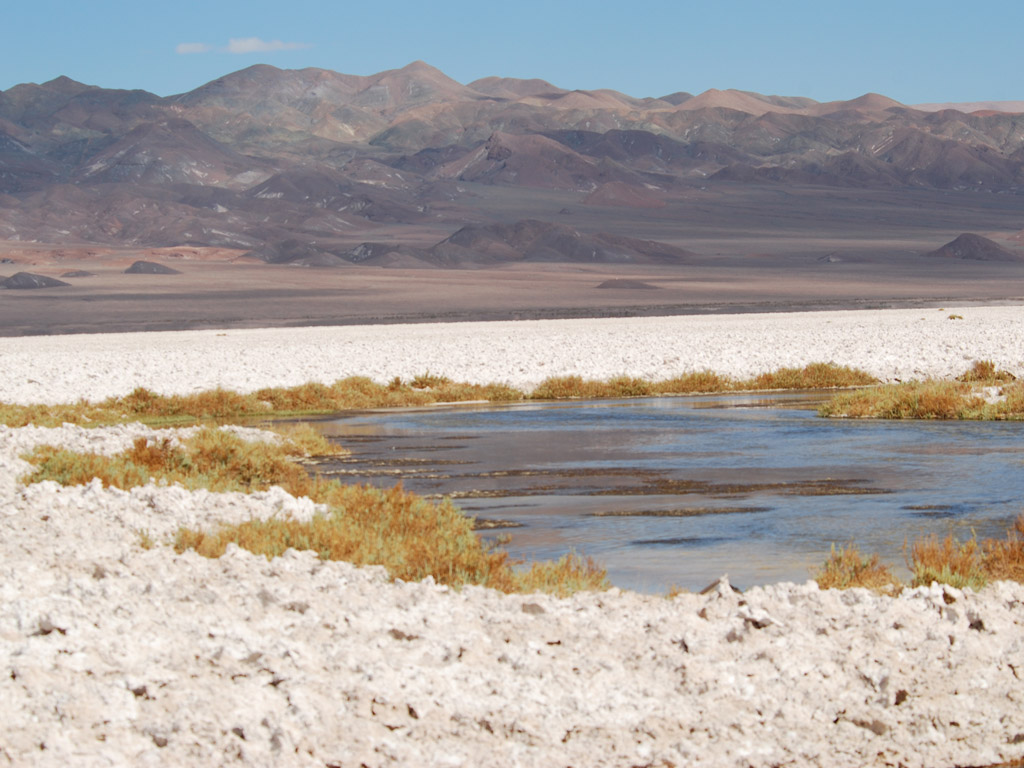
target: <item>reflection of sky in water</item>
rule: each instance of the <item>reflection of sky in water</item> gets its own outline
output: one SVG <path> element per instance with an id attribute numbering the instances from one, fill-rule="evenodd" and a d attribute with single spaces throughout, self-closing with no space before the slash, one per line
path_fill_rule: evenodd
<path id="1" fill-rule="evenodd" d="M 804 402 L 807 398 L 723 396 L 414 411 L 396 411 L 348 417 L 321 426 L 351 446 L 355 460 L 427 459 L 426 477 L 404 476 L 405 488 L 426 494 L 473 489 L 497 489 L 530 495 L 460 500 L 469 514 L 522 522 L 525 527 L 511 530 L 510 552 L 529 559 L 558 557 L 571 547 L 598 558 L 617 585 L 661 591 L 670 583 L 698 589 L 725 571 L 740 585 L 806 578 L 834 543 L 856 542 L 864 552 L 877 552 L 891 565 L 903 565 L 902 543 L 924 533 L 999 536 L 1024 507 L 1024 424 L 1000 423 L 843 421 L 818 419 L 813 411 L 782 407 L 787 400 Z M 747 490 L 726 496 L 710 493 L 622 495 L 622 487 L 643 488 L 651 477 L 734 485 L 836 480 L 849 487 L 892 491 L 885 494 L 793 495 L 781 490 Z M 598 512 L 761 507 L 769 510 L 679 517 L 593 517 Z M 479 478 L 476 473 L 517 470 L 609 472 L 608 476 Z M 396 476 L 346 478 L 391 486 Z M 591 495 L 595 490 L 617 492 L 621 495 Z"/>

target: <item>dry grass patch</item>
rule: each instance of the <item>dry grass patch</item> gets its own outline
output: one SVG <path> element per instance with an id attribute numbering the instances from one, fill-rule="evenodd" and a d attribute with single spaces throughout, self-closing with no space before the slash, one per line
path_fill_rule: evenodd
<path id="1" fill-rule="evenodd" d="M 715 393 L 729 391 L 735 387 L 735 383 L 731 378 L 706 370 L 681 375 L 670 379 L 660 381 L 655 384 L 658 394 Z"/>
<path id="2" fill-rule="evenodd" d="M 486 547 L 473 532 L 471 521 L 448 501 L 435 504 L 397 487 L 386 491 L 370 487 L 330 484 L 318 489 L 313 498 L 330 506 L 330 512 L 305 522 L 286 519 L 252 520 L 238 525 L 224 526 L 212 532 L 180 529 L 173 545 L 178 553 L 190 548 L 207 557 L 220 557 L 229 542 L 270 559 L 290 548 L 315 551 L 322 559 L 347 561 L 358 565 L 383 564 L 394 578 L 416 581 L 430 575 L 440 582 L 456 586 L 469 583 L 493 587 L 507 592 L 514 590 L 514 575 L 506 553 Z"/>
<path id="3" fill-rule="evenodd" d="M 994 580 L 1009 580 L 1024 582 L 1024 513 L 1016 519 L 1014 528 L 1008 531 L 1005 540 L 986 540 L 983 544 L 983 567 L 989 579 Z"/>
<path id="4" fill-rule="evenodd" d="M 437 385 L 431 388 L 418 388 L 400 381 L 384 386 L 364 377 L 350 377 L 331 384 L 310 383 L 288 388 L 266 388 L 247 394 L 218 389 L 191 395 L 161 395 L 144 388 L 138 388 L 122 398 L 110 398 L 98 403 L 81 402 L 68 405 L 38 405 L 24 406 L 0 404 L 0 422 L 12 426 L 59 426 L 62 422 L 95 426 L 136 421 L 153 424 L 198 423 L 214 421 L 221 423 L 290 416 L 320 414 L 359 409 L 422 406 L 437 403 L 477 400 L 507 402 L 525 399 L 525 394 L 502 384 L 478 385 L 457 383 L 435 377 Z"/>
<path id="5" fill-rule="evenodd" d="M 938 381 L 927 381 L 895 384 L 838 394 L 819 408 L 819 415 L 827 417 L 896 419 L 967 419 L 982 409 L 985 404 L 984 398 L 975 393 L 971 385 L 960 382 Z"/>
<path id="6" fill-rule="evenodd" d="M 540 562 L 523 571 L 501 550 L 482 542 L 473 530 L 473 522 L 447 499 L 435 504 L 397 486 L 389 490 L 329 483 L 318 487 L 311 497 L 329 506 L 329 512 L 304 522 L 287 519 L 254 520 L 208 532 L 182 528 L 173 543 L 178 553 L 190 548 L 207 557 L 220 557 L 230 542 L 271 559 L 290 548 L 315 551 L 322 560 L 342 560 L 359 565 L 383 565 L 395 579 L 418 580 L 430 576 L 441 583 L 457 587 L 470 583 L 509 592 L 547 592 L 563 596 L 582 590 L 601 590 L 609 588 L 605 571 L 589 560 L 570 555 L 554 562 Z"/>
<path id="7" fill-rule="evenodd" d="M 529 569 L 519 570 L 505 552 L 483 543 L 473 532 L 472 522 L 447 500 L 434 504 L 397 486 L 387 491 L 365 486 L 344 486 L 333 484 L 317 495 L 317 500 L 329 504 L 330 511 L 306 521 L 283 519 L 255 520 L 207 532 L 183 528 L 178 532 L 173 546 L 179 553 L 191 548 L 205 557 L 220 557 L 230 542 L 269 559 L 283 554 L 289 548 L 315 551 L 321 559 L 346 561 L 359 565 L 384 565 L 392 577 L 410 581 L 432 576 L 438 582 L 458 587 L 470 583 L 509 592 L 545 592 L 565 596 L 581 590 L 601 590 L 609 588 L 605 571 L 592 562 L 570 554 L 555 562 L 534 563 Z"/>
<path id="8" fill-rule="evenodd" d="M 890 385 L 838 394 L 818 409 L 820 416 L 838 418 L 912 419 L 925 420 L 1024 420 L 1024 384 L 1016 382 L 999 386 L 994 399 L 971 383 L 959 381 L 926 381 Z"/>
<path id="9" fill-rule="evenodd" d="M 512 578 L 516 592 L 544 592 L 560 597 L 566 597 L 578 591 L 603 591 L 610 587 L 606 570 L 590 558 L 584 558 L 574 553 L 568 553 L 557 561 L 535 562 L 526 570 L 517 571 Z"/>
<path id="10" fill-rule="evenodd" d="M 974 537 L 962 543 L 948 535 L 940 541 L 937 536 L 931 536 L 914 542 L 911 548 L 911 570 L 913 574 L 912 586 L 926 586 L 934 582 L 946 584 L 959 589 L 970 588 L 976 591 L 981 589 L 988 581 L 982 558 L 982 549 Z"/>
<path id="11" fill-rule="evenodd" d="M 838 549 L 833 545 L 829 557 L 814 577 L 821 589 L 835 589 L 866 588 L 881 594 L 897 594 L 903 587 L 888 567 L 880 563 L 878 556 L 864 557 L 853 544 Z"/>
<path id="12" fill-rule="evenodd" d="M 980 360 L 974 362 L 971 368 L 956 378 L 958 382 L 979 383 L 991 385 L 1008 382 L 1015 381 L 1016 377 L 1011 373 L 1004 370 L 999 370 L 993 362 L 989 360 Z"/>
<path id="13" fill-rule="evenodd" d="M 878 378 L 858 369 L 831 363 L 813 363 L 801 368 L 780 368 L 772 372 L 759 375 L 750 380 L 741 383 L 735 388 L 748 389 L 822 389 L 848 387 L 857 387 L 878 384 Z"/>
<path id="14" fill-rule="evenodd" d="M 801 368 L 782 368 L 745 380 L 737 380 L 709 371 L 688 373 L 666 380 L 652 381 L 620 375 L 607 381 L 589 380 L 576 375 L 547 378 L 528 396 L 532 399 L 594 399 L 762 390 L 775 389 L 821 389 L 866 386 L 879 383 L 876 378 L 861 370 L 832 363 L 813 363 Z"/>
<path id="15" fill-rule="evenodd" d="M 1024 420 L 1024 383 L 1017 382 L 1011 373 L 997 369 L 992 361 L 976 361 L 969 370 L 952 381 L 928 380 L 886 385 L 838 394 L 819 408 L 819 415 L 826 417 L 847 418 L 968 420 Z"/>
<path id="16" fill-rule="evenodd" d="M 64 485 L 86 484 L 97 478 L 107 487 L 126 489 L 151 482 L 178 483 L 189 489 L 205 488 L 216 492 L 265 490 L 273 485 L 280 485 L 294 495 L 308 495 L 315 482 L 291 456 L 306 454 L 301 446 L 287 443 L 246 441 L 232 432 L 211 427 L 206 427 L 178 443 L 168 438 L 152 441 L 145 438 L 137 438 L 130 449 L 110 457 L 86 453 L 79 453 L 51 446 L 41 446 L 23 457 L 35 466 L 35 470 L 23 479 L 26 484 L 52 480 Z"/>
<path id="17" fill-rule="evenodd" d="M 349 450 L 338 444 L 332 442 L 310 424 L 306 423 L 276 423 L 263 428 L 278 435 L 283 440 L 282 447 L 290 456 L 305 457 L 345 456 L 349 454 Z"/>
<path id="18" fill-rule="evenodd" d="M 551 377 L 547 378 L 530 393 L 529 398 L 537 400 L 588 399 L 595 399 L 604 398 L 609 396 L 607 387 L 601 382 L 594 380 L 586 380 L 576 374 L 571 376 Z"/>
<path id="19" fill-rule="evenodd" d="M 989 581 L 1008 580 L 1024 583 L 1024 514 L 1020 514 L 1004 539 L 987 539 L 980 542 L 975 538 L 962 542 L 949 535 L 941 539 L 934 535 L 920 539 L 904 547 L 912 577 L 911 587 L 928 586 L 934 582 L 962 589 L 981 590 Z M 887 566 L 880 563 L 877 555 L 865 558 L 854 545 L 837 550 L 833 545 L 831 555 L 814 577 L 822 589 L 864 587 L 883 593 L 896 594 L 902 587 Z"/>

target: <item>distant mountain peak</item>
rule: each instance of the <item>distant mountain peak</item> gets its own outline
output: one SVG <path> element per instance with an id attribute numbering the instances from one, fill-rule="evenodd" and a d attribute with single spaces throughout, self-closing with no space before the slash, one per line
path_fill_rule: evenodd
<path id="1" fill-rule="evenodd" d="M 50 90 L 56 91 L 69 94 L 74 94 L 89 90 L 96 88 L 96 86 L 90 86 L 74 80 L 66 76 L 62 75 L 41 84 L 41 86 Z"/>

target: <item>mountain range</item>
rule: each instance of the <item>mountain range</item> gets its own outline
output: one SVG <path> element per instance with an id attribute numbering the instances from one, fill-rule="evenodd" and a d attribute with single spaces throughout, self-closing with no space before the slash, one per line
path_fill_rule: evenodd
<path id="1" fill-rule="evenodd" d="M 320 266 L 355 264 L 450 267 L 525 261 L 670 263 L 688 258 L 686 250 L 609 232 L 581 232 L 554 209 L 547 218 L 502 216 L 477 204 L 491 189 L 572 194 L 579 205 L 618 210 L 659 210 L 706 186 L 763 185 L 879 190 L 936 190 L 1017 195 L 1024 191 L 1024 116 L 1000 104 L 911 106 L 874 94 L 834 103 L 724 89 L 640 99 L 610 90 L 565 90 L 543 80 L 489 77 L 463 85 L 421 61 L 366 77 L 318 69 L 284 70 L 261 64 L 227 75 L 189 92 L 169 97 L 86 85 L 64 77 L 41 84 L 21 84 L 0 93 L 0 239 L 11 242 L 156 248 L 183 246 L 227 249 L 262 261 Z"/>

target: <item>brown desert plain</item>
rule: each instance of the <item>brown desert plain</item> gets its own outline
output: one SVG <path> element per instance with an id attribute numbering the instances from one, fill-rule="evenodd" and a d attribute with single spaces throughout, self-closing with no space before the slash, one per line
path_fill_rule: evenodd
<path id="1" fill-rule="evenodd" d="M 719 181 L 655 209 L 583 206 L 580 193 L 482 186 L 474 190 L 473 205 L 482 220 L 552 219 L 577 229 L 659 241 L 691 252 L 674 264 L 517 262 L 458 269 L 350 264 L 336 269 L 265 263 L 238 249 L 193 246 L 154 248 L 0 242 L 3 255 L 15 263 L 0 265 L 0 276 L 26 271 L 62 279 L 71 286 L 0 293 L 0 335 L 445 321 L 693 314 L 1008 303 L 1024 300 L 1024 261 L 929 255 L 964 231 L 981 232 L 1024 260 L 1024 248 L 1012 239 L 1024 218 L 1024 199 L 1015 196 L 916 190 L 910 192 L 752 186 Z M 441 240 L 452 228 L 397 225 L 377 227 L 374 237 L 425 246 Z M 180 275 L 125 274 L 123 270 L 139 259 L 172 266 Z"/>

